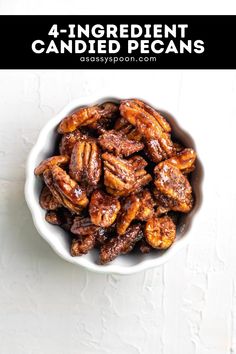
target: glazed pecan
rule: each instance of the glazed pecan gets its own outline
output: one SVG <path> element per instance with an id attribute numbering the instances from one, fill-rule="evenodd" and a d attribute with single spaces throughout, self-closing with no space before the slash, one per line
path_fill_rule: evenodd
<path id="1" fill-rule="evenodd" d="M 92 195 L 89 206 L 89 212 L 91 219 L 92 223 L 98 226 L 107 227 L 108 227 L 113 224 L 115 220 L 120 209 L 120 203 L 118 199 L 100 190 L 95 190 Z"/>
<path id="2" fill-rule="evenodd" d="M 123 117 L 119 117 L 116 121 L 114 128 L 117 131 L 127 136 L 127 138 L 133 140 L 137 141 L 141 141 L 142 140 L 142 136 L 135 127 L 131 124 Z"/>
<path id="3" fill-rule="evenodd" d="M 81 212 L 81 207 L 74 204 L 68 199 L 58 191 L 54 184 L 53 178 L 51 170 L 48 169 L 44 171 L 43 176 L 45 183 L 50 190 L 55 199 L 57 199 L 59 203 L 69 210 L 69 211 L 73 213 L 80 214 Z"/>
<path id="4" fill-rule="evenodd" d="M 104 153 L 102 156 L 104 163 L 104 183 L 107 188 L 108 193 L 112 194 L 116 196 L 127 196 L 133 192 L 137 191 L 143 186 L 147 184 L 151 181 L 152 177 L 142 168 L 145 161 L 142 157 L 137 156 L 128 160 L 120 158 L 108 153 Z"/>
<path id="5" fill-rule="evenodd" d="M 141 191 L 138 195 L 138 196 L 140 200 L 140 206 L 136 215 L 136 219 L 138 220 L 145 221 L 149 218 L 154 214 L 154 209 L 155 203 L 149 190 L 146 189 L 146 190 Z"/>
<path id="6" fill-rule="evenodd" d="M 120 132 L 118 132 L 114 130 L 110 130 L 101 135 L 98 139 L 98 141 L 100 145 L 103 149 L 104 150 L 111 152 L 118 156 L 128 156 L 143 149 L 144 145 L 143 143 L 133 140 L 129 139 L 127 136 Z"/>
<path id="7" fill-rule="evenodd" d="M 91 139 L 85 139 L 87 140 L 82 140 L 76 143 L 72 151 L 70 164 L 69 167 L 69 172 L 71 177 L 85 187 L 90 186 L 96 186 L 100 179 L 102 170 L 100 152 L 97 144 L 95 140 Z"/>
<path id="8" fill-rule="evenodd" d="M 171 157 L 175 152 L 174 144 L 171 140 L 169 132 L 170 132 L 170 127 L 166 120 L 157 112 L 150 107 L 146 105 L 142 102 L 138 100 L 126 100 L 121 102 L 120 109 L 121 115 L 137 128 L 140 134 L 144 137 L 147 142 L 148 149 L 152 148 L 151 152 L 149 152 L 152 158 L 155 156 L 156 163 L 168 157 Z M 157 153 L 153 154 L 155 149 L 157 149 Z M 159 142 L 153 143 L 156 139 Z M 157 159 L 159 155 L 159 159 Z"/>
<path id="9" fill-rule="evenodd" d="M 52 174 L 53 182 L 56 189 L 60 194 L 60 195 L 65 197 L 75 205 L 81 207 L 79 208 L 84 208 L 88 205 L 88 200 L 86 194 L 82 188 L 72 179 L 70 177 L 66 172 L 59 167 L 55 165 L 56 166 L 53 166 L 51 170 Z"/>
<path id="10" fill-rule="evenodd" d="M 63 119 L 59 125 L 58 130 L 59 133 L 62 134 L 66 133 L 71 132 L 82 126 L 86 126 L 95 122 L 102 118 L 108 118 L 112 117 L 118 113 L 118 106 L 113 103 L 109 102 L 107 102 L 100 105 L 93 106 L 91 107 L 87 107 L 79 109 L 78 111 L 67 117 Z"/>
<path id="11" fill-rule="evenodd" d="M 130 196 L 126 198 L 122 206 L 121 214 L 120 215 L 117 222 L 117 233 L 121 235 L 123 235 L 126 231 L 130 225 L 133 220 L 135 219 L 140 207 L 141 203 L 140 199 L 137 195 L 133 194 L 130 195 Z"/>
<path id="12" fill-rule="evenodd" d="M 61 219 L 57 211 L 53 210 L 49 210 L 49 212 L 48 210 L 45 216 L 45 220 L 49 223 L 55 225 L 61 225 Z"/>
<path id="13" fill-rule="evenodd" d="M 42 161 L 35 169 L 34 171 L 35 175 L 38 175 L 43 174 L 44 171 L 48 169 L 49 169 L 55 165 L 66 165 L 69 161 L 69 157 L 65 155 L 61 155 L 59 156 L 53 156 L 47 159 Z"/>
<path id="14" fill-rule="evenodd" d="M 192 208 L 193 204 L 192 189 L 190 184 L 188 180 L 178 168 L 172 164 L 165 161 L 160 163 L 156 166 L 154 171 L 156 177 L 154 183 L 157 189 L 155 195 L 158 205 L 162 206 L 167 209 L 175 211 L 179 211 L 185 213 L 189 212 Z"/>
<path id="15" fill-rule="evenodd" d="M 122 196 L 122 193 L 128 193 L 131 191 L 135 181 L 134 170 L 133 172 L 132 166 L 127 160 L 117 157 L 109 153 L 103 153 L 102 156 L 104 164 L 104 182 L 105 186 L 109 188 L 109 192 L 111 190 L 120 191 Z"/>
<path id="16" fill-rule="evenodd" d="M 133 248 L 136 242 L 139 241 L 142 236 L 141 229 L 141 225 L 139 224 L 135 224 L 137 225 L 130 226 L 130 227 L 124 235 L 120 235 L 112 238 L 107 241 L 101 246 L 100 251 L 100 262 L 101 264 L 105 264 L 114 260 L 117 256 L 121 254 L 125 254 L 131 251 Z"/>
<path id="17" fill-rule="evenodd" d="M 75 130 L 75 131 L 69 133 L 63 134 L 59 146 L 59 151 L 61 155 L 65 155 L 70 156 L 72 152 L 74 146 L 76 142 L 80 140 L 82 137 L 82 135 L 80 131 L 79 130 Z"/>
<path id="18" fill-rule="evenodd" d="M 107 238 L 110 233 L 110 230 L 99 226 L 94 225 L 89 217 L 75 217 L 71 228 L 71 232 L 79 238 L 80 240 L 88 236 L 93 236 L 94 238 L 94 244 L 95 246 L 99 246 L 105 242 Z"/>
<path id="19" fill-rule="evenodd" d="M 61 205 L 61 204 L 52 194 L 50 190 L 47 186 L 44 186 L 42 189 L 39 200 L 40 205 L 43 209 L 48 210 L 54 210 L 58 209 Z"/>
<path id="20" fill-rule="evenodd" d="M 82 238 L 77 238 L 72 240 L 71 249 L 71 254 L 73 257 L 78 256 L 80 256 L 88 253 L 95 245 L 95 238 L 93 234 L 88 234 L 90 235 L 87 235 Z"/>
<path id="21" fill-rule="evenodd" d="M 185 148 L 179 152 L 174 156 L 165 161 L 167 163 L 169 163 L 178 168 L 182 173 L 187 174 L 191 172 L 195 169 L 195 163 L 194 165 L 197 156 L 195 151 L 193 149 L 189 148 Z"/>
<path id="22" fill-rule="evenodd" d="M 174 241 L 176 236 L 176 226 L 173 221 L 169 216 L 157 217 L 153 216 L 152 218 L 148 219 L 146 224 L 145 227 L 145 236 L 146 240 L 153 248 L 160 249 L 166 249 L 170 247 Z"/>

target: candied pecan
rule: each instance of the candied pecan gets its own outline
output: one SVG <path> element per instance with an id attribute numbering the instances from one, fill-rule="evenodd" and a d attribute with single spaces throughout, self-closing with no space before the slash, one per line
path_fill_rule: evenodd
<path id="1" fill-rule="evenodd" d="M 133 194 L 130 195 L 130 196 L 126 198 L 122 207 L 121 213 L 118 219 L 117 224 L 117 233 L 121 235 L 123 235 L 126 231 L 130 225 L 132 221 L 136 218 L 136 215 L 138 212 L 141 204 L 140 199 L 137 195 Z"/>
<path id="2" fill-rule="evenodd" d="M 101 135 L 98 139 L 98 141 L 100 145 L 103 149 L 114 153 L 114 154 L 120 156 L 118 155 L 128 156 L 143 149 L 144 145 L 143 143 L 133 140 L 129 139 L 127 136 L 120 132 L 118 132 L 114 130 L 110 130 Z"/>
<path id="3" fill-rule="evenodd" d="M 96 186 L 100 179 L 102 170 L 100 153 L 99 149 L 95 140 L 91 139 L 85 139 L 87 140 L 82 140 L 76 143 L 72 151 L 70 164 L 69 169 L 70 176 L 75 180 L 81 183 L 81 185 L 86 187 L 89 186 Z"/>
<path id="4" fill-rule="evenodd" d="M 51 210 L 47 211 L 47 212 L 45 216 L 45 220 L 49 223 L 55 225 L 61 225 L 61 219 L 57 211 Z"/>
<path id="5" fill-rule="evenodd" d="M 47 186 L 44 186 L 42 189 L 39 200 L 40 205 L 43 209 L 48 210 L 55 210 L 61 206 L 61 204 L 52 194 L 50 190 Z"/>
<path id="6" fill-rule="evenodd" d="M 192 172 L 195 168 L 195 166 L 194 164 L 197 156 L 195 151 L 192 149 L 190 148 L 186 148 L 164 162 L 169 163 L 176 167 L 185 174 Z"/>
<path id="7" fill-rule="evenodd" d="M 131 251 L 133 248 L 136 242 L 139 241 L 142 236 L 141 232 L 141 227 L 140 223 L 135 225 L 131 226 L 130 227 L 124 235 L 119 235 L 110 239 L 104 243 L 105 244 L 101 246 L 100 251 L 100 262 L 101 264 L 105 264 L 114 260 L 117 256 L 121 254 L 125 254 Z"/>
<path id="8" fill-rule="evenodd" d="M 92 195 L 89 206 L 89 212 L 91 219 L 91 220 L 95 225 L 104 227 L 108 227 L 113 224 L 115 220 L 120 209 L 120 204 L 119 200 L 115 197 L 111 196 L 100 190 L 95 190 Z"/>
<path id="9" fill-rule="evenodd" d="M 137 106 L 139 106 L 145 110 L 143 111 L 145 111 L 152 115 L 157 121 L 164 131 L 169 132 L 171 132 L 171 127 L 170 125 L 164 117 L 157 111 L 150 106 L 146 104 L 142 101 L 137 99 L 132 100 L 139 105 Z"/>
<path id="10" fill-rule="evenodd" d="M 173 221 L 169 216 L 157 217 L 153 216 L 152 218 L 148 219 L 148 220 L 145 226 L 145 236 L 146 240 L 153 248 L 160 249 L 166 249 L 170 247 L 174 241 L 176 236 L 176 226 Z"/>
<path id="11" fill-rule="evenodd" d="M 122 133 L 128 137 L 126 138 L 137 141 L 141 141 L 142 140 L 142 136 L 134 126 L 128 122 L 125 118 L 121 117 L 119 117 L 116 121 L 114 128 L 117 131 Z"/>
<path id="12" fill-rule="evenodd" d="M 95 246 L 99 246 L 105 242 L 108 236 L 111 232 L 112 231 L 108 228 L 104 228 L 99 226 L 94 225 L 89 217 L 75 217 L 71 228 L 71 232 L 77 236 L 80 239 L 90 235 L 93 235 L 95 239 Z"/>
<path id="13" fill-rule="evenodd" d="M 88 253 L 88 251 L 95 247 L 95 237 L 92 233 L 81 238 L 77 238 L 72 240 L 71 249 L 71 256 L 75 257 L 76 256 L 80 256 Z"/>
<path id="14" fill-rule="evenodd" d="M 55 165 L 66 165 L 69 161 L 69 157 L 65 155 L 62 155 L 58 156 L 53 156 L 47 159 L 42 161 L 35 169 L 34 171 L 35 175 L 38 175 L 43 174 L 44 171 L 54 166 Z"/>
<path id="15" fill-rule="evenodd" d="M 139 167 L 139 161 L 141 167 L 145 161 L 142 157 L 137 157 L 127 160 L 120 158 L 108 153 L 104 153 L 102 156 L 104 163 L 104 183 L 107 188 L 108 193 L 112 194 L 116 196 L 127 196 L 133 192 L 137 191 L 143 186 L 149 183 L 152 179 L 151 175 L 147 173 L 144 169 Z"/>
<path id="16" fill-rule="evenodd" d="M 128 159 L 128 162 L 132 165 L 132 169 L 135 171 L 141 170 L 145 168 L 148 164 L 146 160 L 142 157 L 140 155 L 136 155 L 131 157 Z"/>
<path id="17" fill-rule="evenodd" d="M 109 153 L 103 153 L 102 156 L 104 163 L 104 184 L 111 189 L 119 191 L 123 193 L 131 190 L 135 181 L 134 173 L 132 169 L 132 165 L 126 160 L 115 156 Z"/>
<path id="18" fill-rule="evenodd" d="M 107 102 L 100 105 L 94 105 L 96 106 L 82 108 L 77 111 L 71 115 L 63 119 L 59 125 L 58 130 L 58 132 L 63 134 L 64 133 L 72 132 L 73 131 L 81 126 L 86 126 L 95 122 L 102 118 L 108 118 L 113 116 L 117 114 L 118 112 L 118 106 L 113 103 L 109 102 Z"/>
<path id="19" fill-rule="evenodd" d="M 139 209 L 136 215 L 136 219 L 138 220 L 145 221 L 153 215 L 155 203 L 149 190 L 143 190 L 143 191 L 139 193 L 140 205 Z"/>
<path id="20" fill-rule="evenodd" d="M 155 194 L 158 204 L 170 210 L 183 212 L 185 213 L 189 212 L 192 208 L 193 204 L 192 189 L 190 184 L 188 180 L 179 169 L 170 163 L 165 161 L 160 163 L 156 166 L 154 171 L 156 178 L 154 183 L 158 191 Z"/>
<path id="21" fill-rule="evenodd" d="M 55 199 L 57 199 L 59 203 L 69 210 L 73 213 L 80 214 L 82 208 L 79 206 L 74 204 L 67 198 L 58 191 L 55 186 L 54 183 L 51 170 L 48 169 L 44 171 L 43 176 L 45 183 L 50 190 Z"/>
<path id="22" fill-rule="evenodd" d="M 141 101 L 133 100 L 126 100 L 121 103 L 120 107 L 120 111 L 123 117 L 125 117 L 130 123 L 136 127 L 139 132 L 147 141 L 154 140 L 158 140 L 163 156 L 162 159 L 164 159 L 166 155 L 169 157 L 173 155 L 175 151 L 173 142 L 171 140 L 169 133 L 168 124 L 163 117 L 162 117 L 155 111 L 149 107 L 148 109 L 143 107 L 144 103 L 140 104 Z"/>
<path id="23" fill-rule="evenodd" d="M 79 130 L 75 130 L 75 131 L 69 133 L 63 134 L 59 146 L 59 151 L 61 155 L 65 155 L 70 156 L 72 152 L 74 146 L 76 142 L 80 140 L 82 137 L 81 133 Z"/>
<path id="24" fill-rule="evenodd" d="M 66 172 L 59 167 L 57 166 L 53 166 L 51 170 L 52 174 L 53 182 L 55 187 L 60 194 L 60 195 L 64 196 L 75 205 L 76 205 L 82 208 L 86 207 L 88 203 L 88 200 L 86 194 L 82 188 L 72 179 L 70 177 Z"/>
<path id="25" fill-rule="evenodd" d="M 85 236 L 89 234 L 96 234 L 96 233 L 99 229 L 100 228 L 92 223 L 90 218 L 88 217 L 84 217 L 76 216 L 74 219 L 73 224 L 71 228 L 71 232 L 76 235 L 81 236 Z"/>

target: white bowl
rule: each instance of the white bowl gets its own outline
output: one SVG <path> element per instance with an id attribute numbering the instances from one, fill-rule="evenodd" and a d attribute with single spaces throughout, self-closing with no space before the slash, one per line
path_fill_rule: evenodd
<path id="1" fill-rule="evenodd" d="M 192 221 L 197 222 L 197 212 L 201 204 L 202 199 L 201 192 L 201 185 L 203 173 L 201 164 L 198 157 L 197 167 L 192 175 L 192 184 L 196 201 L 193 210 L 188 214 L 182 217 L 178 228 L 176 241 L 167 251 L 155 251 L 145 255 L 133 253 L 120 256 L 108 265 L 99 265 L 97 262 L 98 257 L 97 250 L 90 251 L 89 254 L 79 257 L 72 257 L 70 254 L 70 243 L 66 232 L 59 227 L 50 224 L 45 221 L 45 211 L 39 206 L 39 196 L 42 185 L 42 180 L 34 175 L 34 168 L 44 159 L 53 155 L 58 137 L 56 129 L 59 123 L 64 117 L 78 109 L 78 107 L 100 103 L 107 101 L 112 101 L 116 102 L 121 99 L 107 97 L 100 99 L 91 99 L 85 102 L 80 99 L 74 100 L 69 104 L 46 124 L 40 133 L 37 141 L 30 153 L 27 161 L 26 172 L 25 195 L 26 201 L 31 212 L 34 224 L 39 233 L 49 244 L 57 254 L 67 261 L 93 271 L 101 273 L 130 274 L 161 265 L 173 256 L 179 250 L 188 244 L 191 238 Z M 186 146 L 195 148 L 194 142 L 190 135 L 182 130 L 178 125 L 175 119 L 168 113 L 157 108 L 168 120 L 171 124 L 174 135 L 180 139 Z M 155 102 L 146 102 L 155 107 Z"/>

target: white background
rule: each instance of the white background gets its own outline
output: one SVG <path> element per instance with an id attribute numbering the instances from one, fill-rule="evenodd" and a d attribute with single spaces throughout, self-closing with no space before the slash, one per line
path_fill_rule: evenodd
<path id="1" fill-rule="evenodd" d="M 236 354 L 236 218 L 235 214 L 236 194 L 235 183 L 236 71 L 0 71 L 0 182 L 1 186 L 0 209 L 0 354 L 92 354 L 96 353 L 159 354 Z M 41 127 L 58 111 L 72 99 L 110 91 L 115 86 L 121 97 L 137 95 L 173 113 L 194 138 L 205 169 L 204 200 L 198 223 L 193 226 L 196 235 L 188 247 L 180 252 L 164 266 L 131 276 L 108 276 L 91 273 L 61 260 L 37 234 L 25 203 L 23 194 L 25 161 Z M 112 13 L 112 2 L 100 2 L 94 8 L 88 0 L 81 5 L 75 1 L 53 1 L 54 6 L 45 1 L 33 2 L 28 0 L 18 1 L 0 1 L 0 13 L 71 13 Z M 142 9 L 121 0 L 116 13 L 220 13 L 232 13 L 233 1 L 215 2 L 213 8 L 202 0 L 190 5 L 189 1 L 178 2 L 178 9 L 166 2 L 160 8 L 155 1 L 146 1 Z"/>

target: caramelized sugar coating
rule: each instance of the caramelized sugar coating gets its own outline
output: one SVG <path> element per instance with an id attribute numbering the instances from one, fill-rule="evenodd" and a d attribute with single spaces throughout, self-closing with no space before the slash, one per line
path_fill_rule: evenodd
<path id="1" fill-rule="evenodd" d="M 131 251 L 133 248 L 136 242 L 139 241 L 142 236 L 141 231 L 141 227 L 140 223 L 135 225 L 131 226 L 130 227 L 124 235 L 119 235 L 110 239 L 104 243 L 105 244 L 101 246 L 100 251 L 100 262 L 101 264 L 105 264 L 112 261 L 118 256 L 121 254 L 125 254 Z"/>
<path id="2" fill-rule="evenodd" d="M 175 166 L 182 172 L 182 173 L 187 174 L 191 172 L 195 169 L 195 165 L 196 157 L 197 157 L 196 153 L 193 149 L 189 148 L 185 148 L 172 157 L 165 161 Z"/>
<path id="3" fill-rule="evenodd" d="M 95 190 L 92 195 L 90 201 L 89 208 L 89 212 L 91 219 L 92 223 L 98 226 L 104 227 L 108 227 L 112 225 L 116 219 L 117 216 L 121 206 L 119 201 L 117 198 L 110 195 L 100 190 Z"/>
<path id="4" fill-rule="evenodd" d="M 78 241 L 77 243 L 73 242 L 78 246 L 73 246 L 73 251 L 71 248 L 72 255 L 75 256 L 75 249 L 79 249 L 77 256 L 78 255 L 85 254 L 80 250 L 82 249 L 84 250 L 85 245 L 89 246 L 89 249 L 86 247 L 87 252 L 90 248 L 91 249 L 96 246 L 101 246 L 107 239 L 110 230 L 108 230 L 102 227 L 94 225 L 89 217 L 75 217 L 73 221 L 73 223 L 71 227 L 71 232 L 75 235 L 76 235 Z"/>
<path id="5" fill-rule="evenodd" d="M 148 244 L 152 247 L 158 249 L 166 249 L 170 247 L 174 241 L 176 236 L 176 226 L 171 218 L 168 216 L 159 217 L 153 216 L 152 218 L 148 219 L 146 224 L 145 227 L 145 237 Z"/>
<path id="6" fill-rule="evenodd" d="M 81 238 L 77 238 L 72 240 L 71 249 L 71 256 L 76 257 L 74 256 L 79 256 L 87 254 L 95 245 L 95 237 L 92 233 Z"/>
<path id="7" fill-rule="evenodd" d="M 123 100 L 120 106 L 120 111 L 122 116 L 135 126 L 146 142 L 146 147 L 149 154 L 151 158 L 154 162 L 158 162 L 163 160 L 174 155 L 175 153 L 175 148 L 170 136 L 170 126 L 168 122 L 159 113 L 149 106 L 138 100 Z"/>
<path id="8" fill-rule="evenodd" d="M 71 232 L 76 235 L 79 236 L 85 236 L 91 234 L 97 235 L 95 234 L 99 231 L 99 226 L 94 225 L 89 217 L 84 217 L 76 216 L 74 219 L 71 229 Z"/>
<path id="9" fill-rule="evenodd" d="M 102 154 L 102 156 L 104 167 L 104 183 L 106 187 L 109 187 L 109 191 L 111 189 L 118 191 L 122 193 L 131 191 L 135 181 L 134 171 L 133 171 L 132 166 L 128 161 L 119 157 L 115 157 L 115 156 L 107 152 Z"/>
<path id="10" fill-rule="evenodd" d="M 118 111 L 118 106 L 113 103 L 108 102 L 103 104 L 90 107 L 81 108 L 76 112 L 69 116 L 63 119 L 59 125 L 58 129 L 58 133 L 62 134 L 72 132 L 78 128 L 82 126 L 86 126 L 90 124 L 94 123 L 100 119 L 105 118 L 109 118 L 115 115 L 117 115 Z"/>
<path id="11" fill-rule="evenodd" d="M 142 136 L 134 126 L 128 122 L 125 118 L 121 116 L 116 121 L 115 126 L 114 124 L 114 129 L 118 132 L 122 133 L 122 134 L 127 136 L 127 138 L 132 140 L 139 141 L 139 143 L 142 139 Z"/>
<path id="12" fill-rule="evenodd" d="M 86 194 L 82 188 L 72 179 L 70 177 L 66 172 L 59 167 L 57 166 L 53 166 L 51 170 L 54 184 L 55 187 L 60 194 L 64 196 L 68 199 L 74 204 L 80 206 L 78 207 L 84 208 L 88 205 L 88 200 Z"/>
<path id="13" fill-rule="evenodd" d="M 146 162 L 143 158 L 138 156 L 131 158 L 128 160 L 120 158 L 108 153 L 104 153 L 102 156 L 104 164 L 104 183 L 107 188 L 107 192 L 116 196 L 127 196 L 132 193 L 140 190 L 140 188 L 148 184 L 152 179 L 151 175 L 147 173 L 143 166 Z"/>
<path id="14" fill-rule="evenodd" d="M 171 131 L 171 127 L 170 125 L 164 117 L 157 111 L 147 104 L 140 100 L 136 99 L 132 100 L 140 107 L 145 111 L 154 117 L 159 124 L 165 132 L 170 133 Z"/>
<path id="15" fill-rule="evenodd" d="M 71 178 L 78 182 L 80 182 L 82 186 L 86 187 L 89 186 L 96 186 L 100 179 L 102 171 L 100 152 L 98 145 L 94 139 L 84 139 L 86 140 L 81 140 L 75 144 L 72 151 L 70 163 L 69 167 L 69 171 Z"/>
<path id="16" fill-rule="evenodd" d="M 54 210 L 58 209 L 61 205 L 61 204 L 53 195 L 50 190 L 47 186 L 43 186 L 40 196 L 39 201 L 41 207 L 46 210 Z"/>
<path id="17" fill-rule="evenodd" d="M 130 139 L 127 136 L 120 132 L 118 132 L 114 130 L 110 130 L 101 135 L 98 139 L 98 141 L 101 147 L 105 150 L 115 154 L 117 156 L 128 156 L 143 149 L 144 145 L 143 143 Z"/>
<path id="18" fill-rule="evenodd" d="M 140 206 L 136 215 L 136 219 L 141 221 L 145 221 L 151 217 L 154 213 L 154 209 L 155 203 L 151 194 L 149 190 L 146 189 L 144 190 L 138 194 L 140 201 Z"/>
<path id="19" fill-rule="evenodd" d="M 74 146 L 76 142 L 80 140 L 82 137 L 82 135 L 80 131 L 79 130 L 75 130 L 75 131 L 68 133 L 63 134 L 59 145 L 59 151 L 61 155 L 65 155 L 70 156 L 72 152 Z"/>
<path id="20" fill-rule="evenodd" d="M 55 225 L 61 225 L 61 220 L 58 213 L 54 210 L 48 210 L 45 216 L 45 220 L 49 223 Z"/>
<path id="21" fill-rule="evenodd" d="M 64 165 L 68 164 L 69 160 L 69 157 L 66 155 L 60 155 L 58 156 L 53 156 L 47 159 L 42 161 L 35 169 L 34 171 L 35 175 L 39 175 L 43 174 L 44 171 L 51 168 L 55 165 Z"/>
<path id="22" fill-rule="evenodd" d="M 90 107 L 84 107 L 62 120 L 57 131 L 62 134 L 58 149 L 61 155 L 48 158 L 35 168 L 35 174 L 43 177 L 45 184 L 41 192 L 39 201 L 42 208 L 47 211 L 45 218 L 51 224 L 58 225 L 69 233 L 74 235 L 71 247 L 71 256 L 79 256 L 85 254 L 92 249 L 97 247 L 100 251 L 100 263 L 105 264 L 113 260 L 120 254 L 125 254 L 131 251 L 135 245 L 135 250 L 144 254 L 149 252 L 153 249 L 165 249 L 171 246 L 175 239 L 179 213 L 187 213 L 192 209 L 193 203 L 192 189 L 187 175 L 195 169 L 196 154 L 194 150 L 183 146 L 180 142 L 172 141 L 171 126 L 161 114 L 145 103 L 137 99 L 128 99 L 116 104 L 108 102 Z"/>
<path id="23" fill-rule="evenodd" d="M 123 235 L 126 231 L 130 225 L 132 221 L 136 218 L 137 213 L 139 210 L 141 203 L 140 199 L 137 195 L 133 194 L 131 195 L 125 199 L 124 204 L 123 202 L 121 213 L 117 222 L 117 232 L 119 235 Z"/>
<path id="24" fill-rule="evenodd" d="M 55 199 L 57 199 L 59 203 L 69 210 L 71 212 L 76 214 L 80 214 L 82 209 L 81 207 L 74 204 L 64 195 L 59 192 L 56 187 L 54 183 L 54 182 L 51 170 L 49 169 L 48 169 L 44 171 L 43 176 L 45 183 L 50 190 Z"/>
<path id="25" fill-rule="evenodd" d="M 157 199 L 157 203 L 166 208 L 170 210 L 186 213 L 191 210 L 193 205 L 192 188 L 188 180 L 184 174 L 175 166 L 170 163 L 165 161 L 166 162 L 162 162 L 156 166 L 154 171 L 156 177 L 154 183 L 157 190 L 155 194 Z"/>

